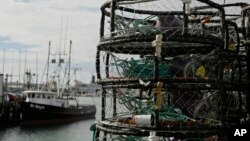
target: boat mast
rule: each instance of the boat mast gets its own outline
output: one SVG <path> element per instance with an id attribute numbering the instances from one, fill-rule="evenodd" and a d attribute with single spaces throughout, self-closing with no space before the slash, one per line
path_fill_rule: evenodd
<path id="1" fill-rule="evenodd" d="M 47 64 L 47 68 L 46 81 L 46 90 L 48 90 L 48 80 L 49 68 L 50 56 L 51 42 L 50 40 L 49 42 L 48 55 Z"/>
<path id="2" fill-rule="evenodd" d="M 25 75 L 28 71 L 26 67 L 27 59 L 27 50 L 25 50 L 25 54 L 24 63 L 24 70 L 23 83 L 24 89 L 26 86 L 25 87 L 26 84 L 26 76 Z M 27 81 L 28 81 L 28 80 L 27 79 Z"/>
<path id="3" fill-rule="evenodd" d="M 3 69 L 2 67 L 3 71 L 2 69 L 3 72 L 3 76 L 5 72 L 4 73 L 5 69 L 5 49 L 4 47 L 3 54 L 3 67 L 2 65 Z"/>
<path id="4" fill-rule="evenodd" d="M 12 52 L 11 67 L 11 83 L 13 83 L 13 62 L 14 52 Z"/>
<path id="5" fill-rule="evenodd" d="M 72 44 L 72 40 L 70 40 L 70 44 L 69 55 L 69 62 L 68 71 L 68 75 L 67 88 L 69 91 L 70 83 L 70 76 L 71 62 L 71 54 Z"/>
<path id="6" fill-rule="evenodd" d="M 36 88 L 38 88 L 38 53 L 36 51 Z"/>
<path id="7" fill-rule="evenodd" d="M 58 80 L 57 89 L 58 97 L 61 97 L 60 90 L 61 85 L 60 82 L 61 68 L 61 63 L 63 63 L 63 59 L 61 57 L 62 53 L 61 55 L 61 43 L 60 41 L 59 52 L 58 57 L 59 55 L 58 60 L 58 68 L 57 75 L 58 79 L 56 80 Z"/>
<path id="8" fill-rule="evenodd" d="M 62 39 L 62 35 L 63 21 L 63 17 L 61 20 L 61 28 L 60 33 L 59 46 L 58 65 L 57 78 L 58 76 L 57 81 L 58 81 L 57 84 L 57 89 L 58 97 L 61 97 L 60 90 L 61 85 L 60 82 L 61 67 L 62 60 L 61 57 L 61 49 Z"/>
<path id="9" fill-rule="evenodd" d="M 21 81 L 20 83 L 21 79 L 21 50 L 19 48 L 19 72 L 18 85 L 20 88 Z"/>

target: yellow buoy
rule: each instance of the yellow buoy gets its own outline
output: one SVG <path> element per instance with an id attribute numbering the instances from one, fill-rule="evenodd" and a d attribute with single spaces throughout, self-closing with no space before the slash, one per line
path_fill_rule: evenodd
<path id="1" fill-rule="evenodd" d="M 231 44 L 228 46 L 228 50 L 233 51 L 237 50 L 236 49 L 236 45 L 235 44 Z"/>
<path id="2" fill-rule="evenodd" d="M 202 64 L 201 67 L 200 65 L 196 71 L 196 76 L 201 77 L 199 78 L 204 78 L 205 76 L 205 68 Z"/>

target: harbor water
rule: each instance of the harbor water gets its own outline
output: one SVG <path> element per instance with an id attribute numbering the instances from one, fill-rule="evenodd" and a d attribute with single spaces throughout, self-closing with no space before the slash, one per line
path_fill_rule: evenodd
<path id="1" fill-rule="evenodd" d="M 0 127 L 0 141 L 91 141 L 92 139 L 92 131 L 90 131 L 90 127 L 96 120 L 100 119 L 101 113 L 100 115 L 101 109 L 101 98 L 99 97 L 81 97 L 79 100 L 81 104 L 95 104 L 97 109 L 96 118 L 97 119 L 92 119 L 84 120 L 68 123 L 58 125 L 30 126 L 21 126 L 4 127 Z"/>

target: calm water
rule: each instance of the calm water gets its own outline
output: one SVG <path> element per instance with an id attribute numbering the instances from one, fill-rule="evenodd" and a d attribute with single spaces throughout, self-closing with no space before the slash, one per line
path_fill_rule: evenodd
<path id="1" fill-rule="evenodd" d="M 96 120 L 100 119 L 100 115 L 101 101 L 99 97 L 91 98 L 93 97 L 85 97 L 80 99 L 81 103 L 96 104 L 97 109 L 96 118 L 97 119 L 84 120 L 66 124 L 56 125 L 51 126 L 33 127 L 25 127 L 19 126 L 4 128 L 0 128 L 0 141 L 91 141 L 92 139 L 92 133 L 89 128 L 95 121 Z"/>

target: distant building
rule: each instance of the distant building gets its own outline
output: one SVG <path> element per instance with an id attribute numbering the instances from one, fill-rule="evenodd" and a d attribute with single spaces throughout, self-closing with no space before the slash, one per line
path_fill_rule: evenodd
<path id="1" fill-rule="evenodd" d="M 76 80 L 75 83 L 74 89 L 77 93 L 84 94 L 98 94 L 100 93 L 102 89 L 101 85 L 95 84 L 97 83 L 92 83 L 88 84 L 84 83 L 81 82 Z"/>

